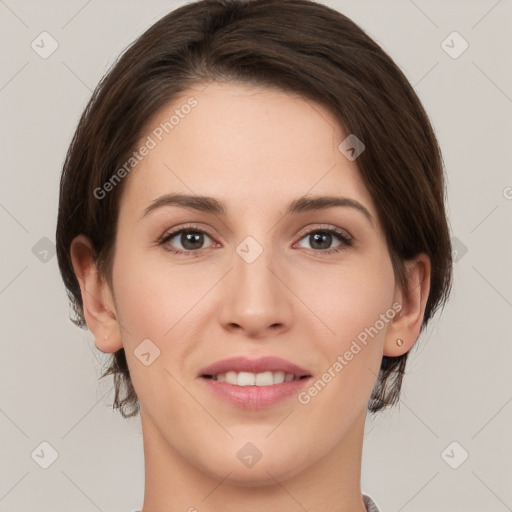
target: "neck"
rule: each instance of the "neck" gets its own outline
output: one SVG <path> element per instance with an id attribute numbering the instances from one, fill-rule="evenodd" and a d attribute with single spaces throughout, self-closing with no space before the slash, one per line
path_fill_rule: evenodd
<path id="1" fill-rule="evenodd" d="M 225 512 L 239 512 L 249 510 L 279 510 L 283 512 L 295 512 L 302 509 L 311 512 L 366 512 L 360 488 L 362 449 L 366 410 L 362 410 L 354 423 L 340 442 L 305 470 L 290 477 L 281 480 L 277 474 L 262 482 L 249 486 L 230 482 L 228 474 L 222 477 L 216 477 L 203 471 L 190 460 L 186 459 L 172 446 L 165 439 L 148 416 L 141 410 L 141 416 L 144 444 L 145 472 L 145 487 L 144 504 L 141 512 L 215 512 L 221 510 Z M 290 466 L 295 464 L 291 459 Z"/>

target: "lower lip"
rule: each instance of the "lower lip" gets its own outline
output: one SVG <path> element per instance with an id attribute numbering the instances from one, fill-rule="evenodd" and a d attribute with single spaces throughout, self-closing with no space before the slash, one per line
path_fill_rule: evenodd
<path id="1" fill-rule="evenodd" d="M 297 395 L 304 386 L 310 381 L 311 377 L 281 383 L 268 386 L 240 386 L 202 377 L 201 378 L 213 393 L 214 392 L 217 396 L 234 406 L 247 409 L 260 409 L 272 406 L 293 395 Z"/>

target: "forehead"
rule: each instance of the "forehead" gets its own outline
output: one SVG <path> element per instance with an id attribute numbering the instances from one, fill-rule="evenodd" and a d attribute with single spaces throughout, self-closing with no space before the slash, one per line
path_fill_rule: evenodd
<path id="1" fill-rule="evenodd" d="M 373 212 L 372 201 L 359 175 L 355 162 L 349 160 L 338 150 L 338 146 L 347 136 L 333 115 L 323 106 L 294 94 L 274 89 L 231 84 L 199 85 L 186 91 L 163 108 L 148 122 L 141 136 L 138 147 L 146 146 L 150 148 L 130 173 L 123 195 L 121 208 L 125 207 L 134 213 L 141 213 L 148 204 L 160 195 L 177 192 L 218 197 L 235 210 L 248 207 L 265 211 L 307 194 L 343 195 L 365 202 L 368 209 Z"/>

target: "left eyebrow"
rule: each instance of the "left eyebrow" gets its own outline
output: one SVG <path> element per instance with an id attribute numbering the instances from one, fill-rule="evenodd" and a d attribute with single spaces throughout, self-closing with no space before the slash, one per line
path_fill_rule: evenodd
<path id="1" fill-rule="evenodd" d="M 165 206 L 177 206 L 196 210 L 224 217 L 227 215 L 227 207 L 225 203 L 213 197 L 196 195 L 182 194 L 174 193 L 176 194 L 166 194 L 154 200 L 144 211 L 141 218 L 146 216 L 155 210 Z M 353 199 L 339 196 L 303 196 L 290 203 L 285 214 L 305 213 L 303 212 L 316 211 L 336 207 L 347 207 L 355 209 L 360 212 L 365 216 L 373 227 L 374 221 L 373 217 L 365 206 Z"/>
<path id="2" fill-rule="evenodd" d="M 366 207 L 359 202 L 353 199 L 339 196 L 303 196 L 291 202 L 285 214 L 301 213 L 311 211 L 326 209 L 334 207 L 346 207 L 353 208 L 360 212 L 365 216 L 372 226 L 374 225 L 373 217 Z"/>

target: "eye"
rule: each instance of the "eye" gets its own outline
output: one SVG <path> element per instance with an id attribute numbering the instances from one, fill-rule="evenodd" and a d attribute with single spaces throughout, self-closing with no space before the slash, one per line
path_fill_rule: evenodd
<path id="1" fill-rule="evenodd" d="M 353 242 L 352 238 L 346 231 L 333 227 L 327 227 L 325 228 L 311 230 L 300 240 L 307 240 L 309 247 L 305 247 L 326 254 L 337 253 L 351 246 Z M 337 240 L 338 242 L 337 246 L 331 247 L 332 242 Z"/>
<path id="2" fill-rule="evenodd" d="M 175 253 L 188 255 L 194 253 L 194 256 L 199 254 L 202 249 L 206 239 L 212 240 L 210 236 L 204 231 L 193 226 L 188 226 L 167 234 L 161 239 L 160 244 L 164 246 L 168 251 Z"/>
<path id="3" fill-rule="evenodd" d="M 165 247 L 165 249 L 176 254 L 198 256 L 204 248 L 203 246 L 207 240 L 213 241 L 211 237 L 203 230 L 195 226 L 186 226 L 168 233 L 164 235 L 159 244 Z M 319 253 L 325 254 L 338 253 L 353 245 L 353 238 L 344 230 L 330 226 L 327 227 L 311 230 L 304 235 L 300 240 L 305 240 L 309 243 L 309 247 L 304 247 Z M 331 247 L 333 242 L 338 241 L 337 245 Z M 300 241 L 293 246 L 300 246 Z"/>

